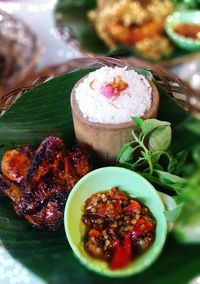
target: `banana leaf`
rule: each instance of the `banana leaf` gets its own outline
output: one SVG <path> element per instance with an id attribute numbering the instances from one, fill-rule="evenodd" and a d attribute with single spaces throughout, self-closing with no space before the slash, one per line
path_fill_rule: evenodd
<path id="1" fill-rule="evenodd" d="M 32 271 L 44 279 L 47 283 L 58 284 L 74 284 L 113 283 L 118 284 L 122 283 L 149 284 L 185 284 L 199 274 L 200 260 L 199 253 L 200 245 L 181 245 L 170 236 L 162 253 L 157 261 L 147 270 L 141 274 L 124 279 L 115 279 L 102 277 L 88 270 L 75 258 L 67 240 L 63 228 L 61 231 L 52 233 L 37 231 L 34 229 L 25 221 L 16 216 L 11 207 L 10 203 L 6 197 L 0 196 L 0 239 L 9 253 Z M 11 148 L 15 145 L 18 145 L 30 143 L 36 146 L 48 135 L 53 135 L 61 137 L 65 140 L 66 145 L 70 146 L 74 141 L 73 125 L 70 106 L 70 93 L 74 84 L 83 76 L 89 72 L 89 69 L 72 72 L 51 80 L 39 86 L 28 92 L 15 103 L 4 115 L 0 120 L 0 155 L 2 156 L 6 149 Z M 188 115 L 171 100 L 165 93 L 161 91 L 161 104 L 158 118 L 168 120 L 172 122 L 174 131 L 188 121 Z M 187 128 L 181 128 L 181 135 L 180 139 L 186 138 L 187 142 L 187 148 L 191 147 L 191 140 Z M 200 140 L 194 140 L 195 144 Z"/>
<path id="2" fill-rule="evenodd" d="M 178 8 L 179 9 L 193 9 L 191 10 L 199 9 L 200 7 L 200 1 L 198 0 L 174 0 L 172 1 L 174 5 L 174 6 Z"/>

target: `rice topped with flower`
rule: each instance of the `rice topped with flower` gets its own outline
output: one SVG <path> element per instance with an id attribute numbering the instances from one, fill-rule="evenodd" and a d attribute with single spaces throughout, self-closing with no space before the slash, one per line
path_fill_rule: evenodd
<path id="1" fill-rule="evenodd" d="M 81 112 L 84 118 L 91 122 L 106 124 L 117 124 L 130 122 L 132 116 L 141 117 L 151 108 L 152 98 L 152 87 L 146 78 L 142 75 L 133 70 L 130 70 L 126 67 L 122 68 L 118 67 L 110 67 L 106 66 L 88 74 L 79 85 L 78 84 L 75 90 L 75 97 Z"/>

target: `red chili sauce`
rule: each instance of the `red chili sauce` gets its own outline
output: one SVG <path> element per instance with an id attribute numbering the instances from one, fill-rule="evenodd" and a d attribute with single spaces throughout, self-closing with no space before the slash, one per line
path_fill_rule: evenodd
<path id="1" fill-rule="evenodd" d="M 195 39 L 200 39 L 200 25 L 195 24 L 183 23 L 179 23 L 181 24 L 177 24 L 174 28 L 174 31 L 178 34 L 185 37 Z"/>
<path id="2" fill-rule="evenodd" d="M 154 241 L 156 224 L 155 220 L 147 207 L 141 204 L 140 202 L 130 198 L 123 192 L 119 191 L 117 187 L 113 187 L 112 189 L 94 194 L 86 200 L 83 209 L 84 213 L 82 217 L 82 221 L 86 226 L 86 230 L 84 242 L 85 250 L 91 255 L 96 258 L 106 260 L 109 264 L 110 268 L 114 270 L 124 268 L 134 259 L 146 251 Z"/>

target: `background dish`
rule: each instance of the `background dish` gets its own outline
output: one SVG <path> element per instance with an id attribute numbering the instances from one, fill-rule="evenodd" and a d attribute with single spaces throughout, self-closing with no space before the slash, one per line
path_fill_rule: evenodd
<path id="1" fill-rule="evenodd" d="M 55 16 L 57 27 L 61 35 L 68 45 L 78 52 L 83 56 L 98 55 L 106 55 L 110 54 L 114 55 L 127 57 L 130 56 L 134 57 L 138 59 L 144 63 L 155 63 L 164 66 L 171 66 L 199 57 L 200 52 L 191 52 L 182 50 L 178 47 L 174 46 L 174 51 L 172 55 L 165 59 L 154 62 L 143 57 L 137 52 L 128 48 L 121 47 L 114 51 L 110 51 L 105 45 L 102 41 L 97 35 L 92 24 L 89 21 L 87 17 L 87 12 L 92 9 L 94 9 L 96 5 L 96 1 L 90 1 L 84 0 L 80 2 L 78 1 L 65 0 L 58 2 L 55 12 Z"/>

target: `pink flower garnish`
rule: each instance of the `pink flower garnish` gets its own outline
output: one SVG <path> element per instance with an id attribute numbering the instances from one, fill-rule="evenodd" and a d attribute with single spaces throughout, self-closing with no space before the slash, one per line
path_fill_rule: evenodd
<path id="1" fill-rule="evenodd" d="M 112 98 L 112 97 L 114 93 L 114 91 L 111 85 L 107 85 L 103 87 L 102 86 L 101 93 L 101 94 L 107 98 L 110 98 L 108 99 Z"/>
<path id="2" fill-rule="evenodd" d="M 102 95 L 110 99 L 113 97 L 115 98 L 119 96 L 120 96 L 121 92 L 125 90 L 128 86 L 128 84 L 124 81 L 122 80 L 121 76 L 116 77 L 118 78 L 114 78 L 114 80 L 110 83 L 101 88 L 101 93 Z"/>

